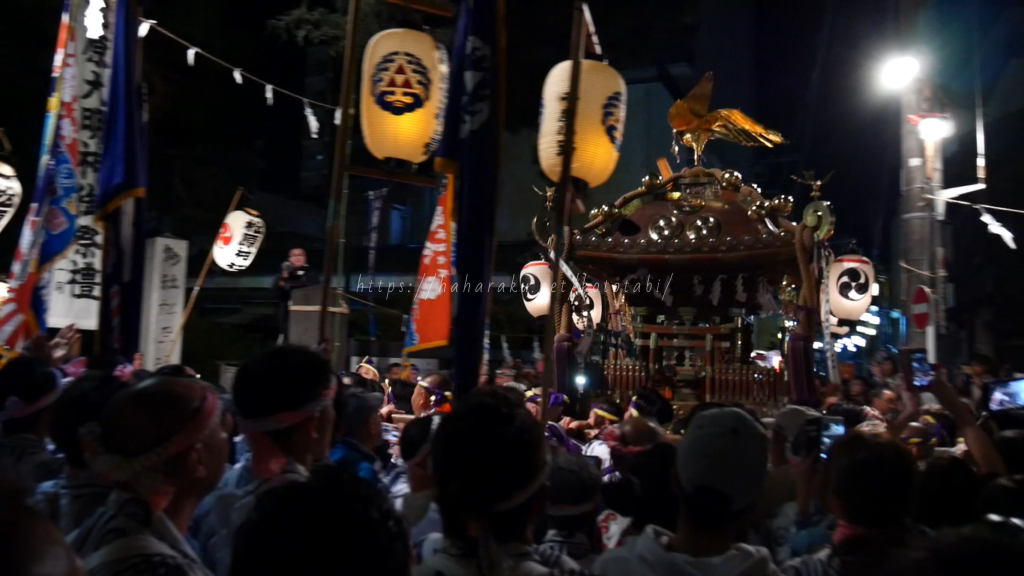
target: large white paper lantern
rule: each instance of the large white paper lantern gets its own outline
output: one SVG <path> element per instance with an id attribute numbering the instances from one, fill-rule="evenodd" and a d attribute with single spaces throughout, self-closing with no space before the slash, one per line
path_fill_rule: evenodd
<path id="1" fill-rule="evenodd" d="M 363 137 L 368 150 L 379 159 L 396 159 L 419 163 L 427 159 L 439 145 L 443 130 L 448 88 L 448 59 L 446 50 L 426 33 L 407 29 L 393 29 L 380 32 L 370 39 L 364 53 L 362 72 L 362 92 L 360 100 L 360 118 Z"/>
<path id="2" fill-rule="evenodd" d="M 584 294 L 580 295 L 579 291 L 574 287 L 570 292 L 570 304 L 572 312 L 572 319 L 577 328 L 581 330 L 585 329 L 586 325 L 584 311 L 588 311 L 595 326 L 601 322 L 603 314 L 603 308 L 601 294 L 595 285 L 587 283 L 584 287 Z"/>
<path id="3" fill-rule="evenodd" d="M 605 63 L 584 59 L 580 64 L 579 94 L 576 115 L 571 175 L 584 181 L 592 188 L 606 182 L 615 169 L 625 128 L 627 86 L 619 73 Z M 543 173 L 552 181 L 559 181 L 562 169 L 562 150 L 567 126 L 568 98 L 571 79 L 572 61 L 564 61 L 551 69 L 543 85 L 538 144 L 538 156 Z"/>
<path id="4" fill-rule="evenodd" d="M 875 278 L 873 266 L 870 260 L 857 254 L 838 257 L 831 265 L 829 269 L 829 302 L 832 315 L 840 319 L 851 320 L 858 320 L 866 312 L 872 301 L 871 291 Z"/>
<path id="5" fill-rule="evenodd" d="M 520 287 L 522 299 L 527 310 L 533 317 L 540 317 L 548 314 L 550 309 L 553 275 L 549 264 L 543 260 L 526 263 L 520 274 Z"/>
<path id="6" fill-rule="evenodd" d="M 15 170 L 9 165 L 0 161 L 0 231 L 2 231 L 13 217 L 19 206 L 23 195 L 23 189 Z"/>
<path id="7" fill-rule="evenodd" d="M 237 210 L 228 214 L 221 226 L 213 247 L 213 258 L 217 265 L 228 271 L 238 271 L 247 268 L 255 258 L 259 248 L 265 235 L 265 225 L 257 212 L 249 210 Z"/>

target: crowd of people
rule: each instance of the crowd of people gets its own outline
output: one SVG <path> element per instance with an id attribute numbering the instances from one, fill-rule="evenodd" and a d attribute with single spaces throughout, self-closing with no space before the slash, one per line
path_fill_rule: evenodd
<path id="1" fill-rule="evenodd" d="M 446 373 L 414 375 L 398 364 L 381 371 L 367 358 L 354 373 L 337 374 L 319 352 L 286 344 L 258 353 L 240 367 L 229 390 L 198 379 L 194 371 L 178 364 L 147 372 L 112 358 L 71 359 L 61 345 L 39 343 L 0 368 L 0 575 L 92 576 L 318 574 L 451 576 L 577 574 L 730 575 L 1017 574 L 1024 534 L 1024 410 L 983 411 L 984 364 L 959 391 L 940 369 L 927 387 L 909 386 L 894 359 L 880 362 L 872 378 L 855 379 L 839 387 L 823 387 L 820 403 L 786 406 L 768 419 L 746 406 L 702 402 L 678 419 L 670 402 L 654 389 L 643 388 L 632 399 L 590 398 L 585 404 L 560 392 L 541 393 L 536 372 L 506 369 L 457 400 Z"/>

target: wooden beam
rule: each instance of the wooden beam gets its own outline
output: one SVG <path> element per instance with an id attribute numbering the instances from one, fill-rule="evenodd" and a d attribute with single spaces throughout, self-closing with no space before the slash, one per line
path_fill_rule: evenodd
<path id="1" fill-rule="evenodd" d="M 436 15 L 449 18 L 453 17 L 456 13 L 454 7 L 448 5 L 440 0 L 387 0 L 388 3 L 394 4 L 410 8 L 416 10 Z"/>
<path id="2" fill-rule="evenodd" d="M 437 176 L 430 176 L 412 173 L 406 173 L 386 170 L 378 168 L 355 166 L 348 166 L 346 169 L 349 174 L 353 176 L 359 176 L 426 187 L 436 187 L 440 186 L 440 182 Z"/>

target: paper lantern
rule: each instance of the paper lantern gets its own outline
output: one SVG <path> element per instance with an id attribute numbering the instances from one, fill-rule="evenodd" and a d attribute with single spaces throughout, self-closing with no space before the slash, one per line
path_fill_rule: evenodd
<path id="1" fill-rule="evenodd" d="M 591 187 L 599 186 L 610 177 L 616 166 L 625 127 L 627 86 L 621 76 L 611 66 L 592 60 L 582 60 L 580 65 L 579 94 L 576 113 L 571 175 L 584 181 Z M 572 61 L 564 61 L 550 70 L 543 87 L 538 144 L 538 156 L 543 173 L 552 181 L 559 181 L 562 169 L 562 156 L 568 108 L 568 95 L 571 81 Z"/>
<path id="2" fill-rule="evenodd" d="M 540 317 L 549 313 L 550 307 L 553 275 L 549 264 L 544 261 L 536 261 L 525 264 L 520 274 L 520 285 L 523 302 L 528 312 L 535 317 Z"/>
<path id="3" fill-rule="evenodd" d="M 19 206 L 23 195 L 23 190 L 15 170 L 9 165 L 0 161 L 0 231 L 2 231 L 13 217 Z"/>
<path id="4" fill-rule="evenodd" d="M 870 260 L 858 255 L 849 255 L 837 258 L 831 265 L 829 269 L 829 294 L 831 314 L 840 319 L 851 320 L 858 320 L 866 312 L 872 301 L 871 291 L 875 278 L 873 266 Z"/>
<path id="5" fill-rule="evenodd" d="M 228 271 L 238 271 L 247 268 L 254 259 L 265 235 L 265 225 L 257 212 L 249 210 L 237 210 L 228 214 L 221 226 L 213 247 L 213 258 L 217 265 Z"/>
<path id="6" fill-rule="evenodd" d="M 585 312 L 589 313 L 595 326 L 601 322 L 603 311 L 602 301 L 600 292 L 595 285 L 588 284 L 583 287 L 585 292 L 582 296 L 574 286 L 570 293 L 570 304 L 572 312 L 572 318 L 574 323 L 578 329 L 582 330 L 586 328 L 585 317 Z"/>
<path id="7" fill-rule="evenodd" d="M 365 49 L 362 72 L 363 77 L 360 104 L 360 118 L 363 137 L 368 150 L 378 159 L 396 159 L 419 163 L 427 159 L 439 145 L 443 130 L 448 88 L 448 60 L 446 50 L 426 33 L 407 29 L 393 29 L 380 32 L 371 38 Z"/>

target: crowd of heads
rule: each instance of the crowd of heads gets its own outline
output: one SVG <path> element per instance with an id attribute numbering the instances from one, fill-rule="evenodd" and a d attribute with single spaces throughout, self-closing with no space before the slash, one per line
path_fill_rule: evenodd
<path id="1" fill-rule="evenodd" d="M 0 559 L 4 574 L 65 574 L 98 573 L 96 554 L 127 533 L 115 495 L 128 495 L 190 540 L 170 542 L 155 521 L 129 517 L 141 533 L 170 547 L 158 561 L 216 574 L 329 573 L 404 575 L 418 569 L 433 574 L 545 574 L 564 569 L 587 569 L 597 574 L 700 573 L 709 562 L 722 574 L 796 574 L 999 573 L 1024 537 L 1024 419 L 1020 410 L 980 415 L 942 379 L 931 388 L 939 404 L 923 406 L 918 392 L 900 386 L 897 364 L 886 358 L 875 365 L 874 378 L 858 377 L 825 394 L 820 408 L 791 406 L 767 419 L 750 406 L 707 402 L 678 409 L 661 390 L 643 387 L 628 399 L 544 390 L 537 374 L 518 368 L 458 398 L 447 373 L 413 376 L 409 365 L 389 364 L 381 373 L 367 357 L 353 373 L 336 374 L 322 354 L 286 344 L 256 354 L 238 369 L 230 391 L 203 381 L 185 365 L 164 366 L 149 372 L 100 359 L 77 372 L 25 354 L 0 368 L 0 462 L 6 477 L 0 485 Z M 102 498 L 67 503 L 75 483 L 87 478 L 106 487 Z M 846 433 L 825 443 L 819 437 L 826 423 L 840 423 Z M 173 547 L 187 541 L 194 554 Z"/>

